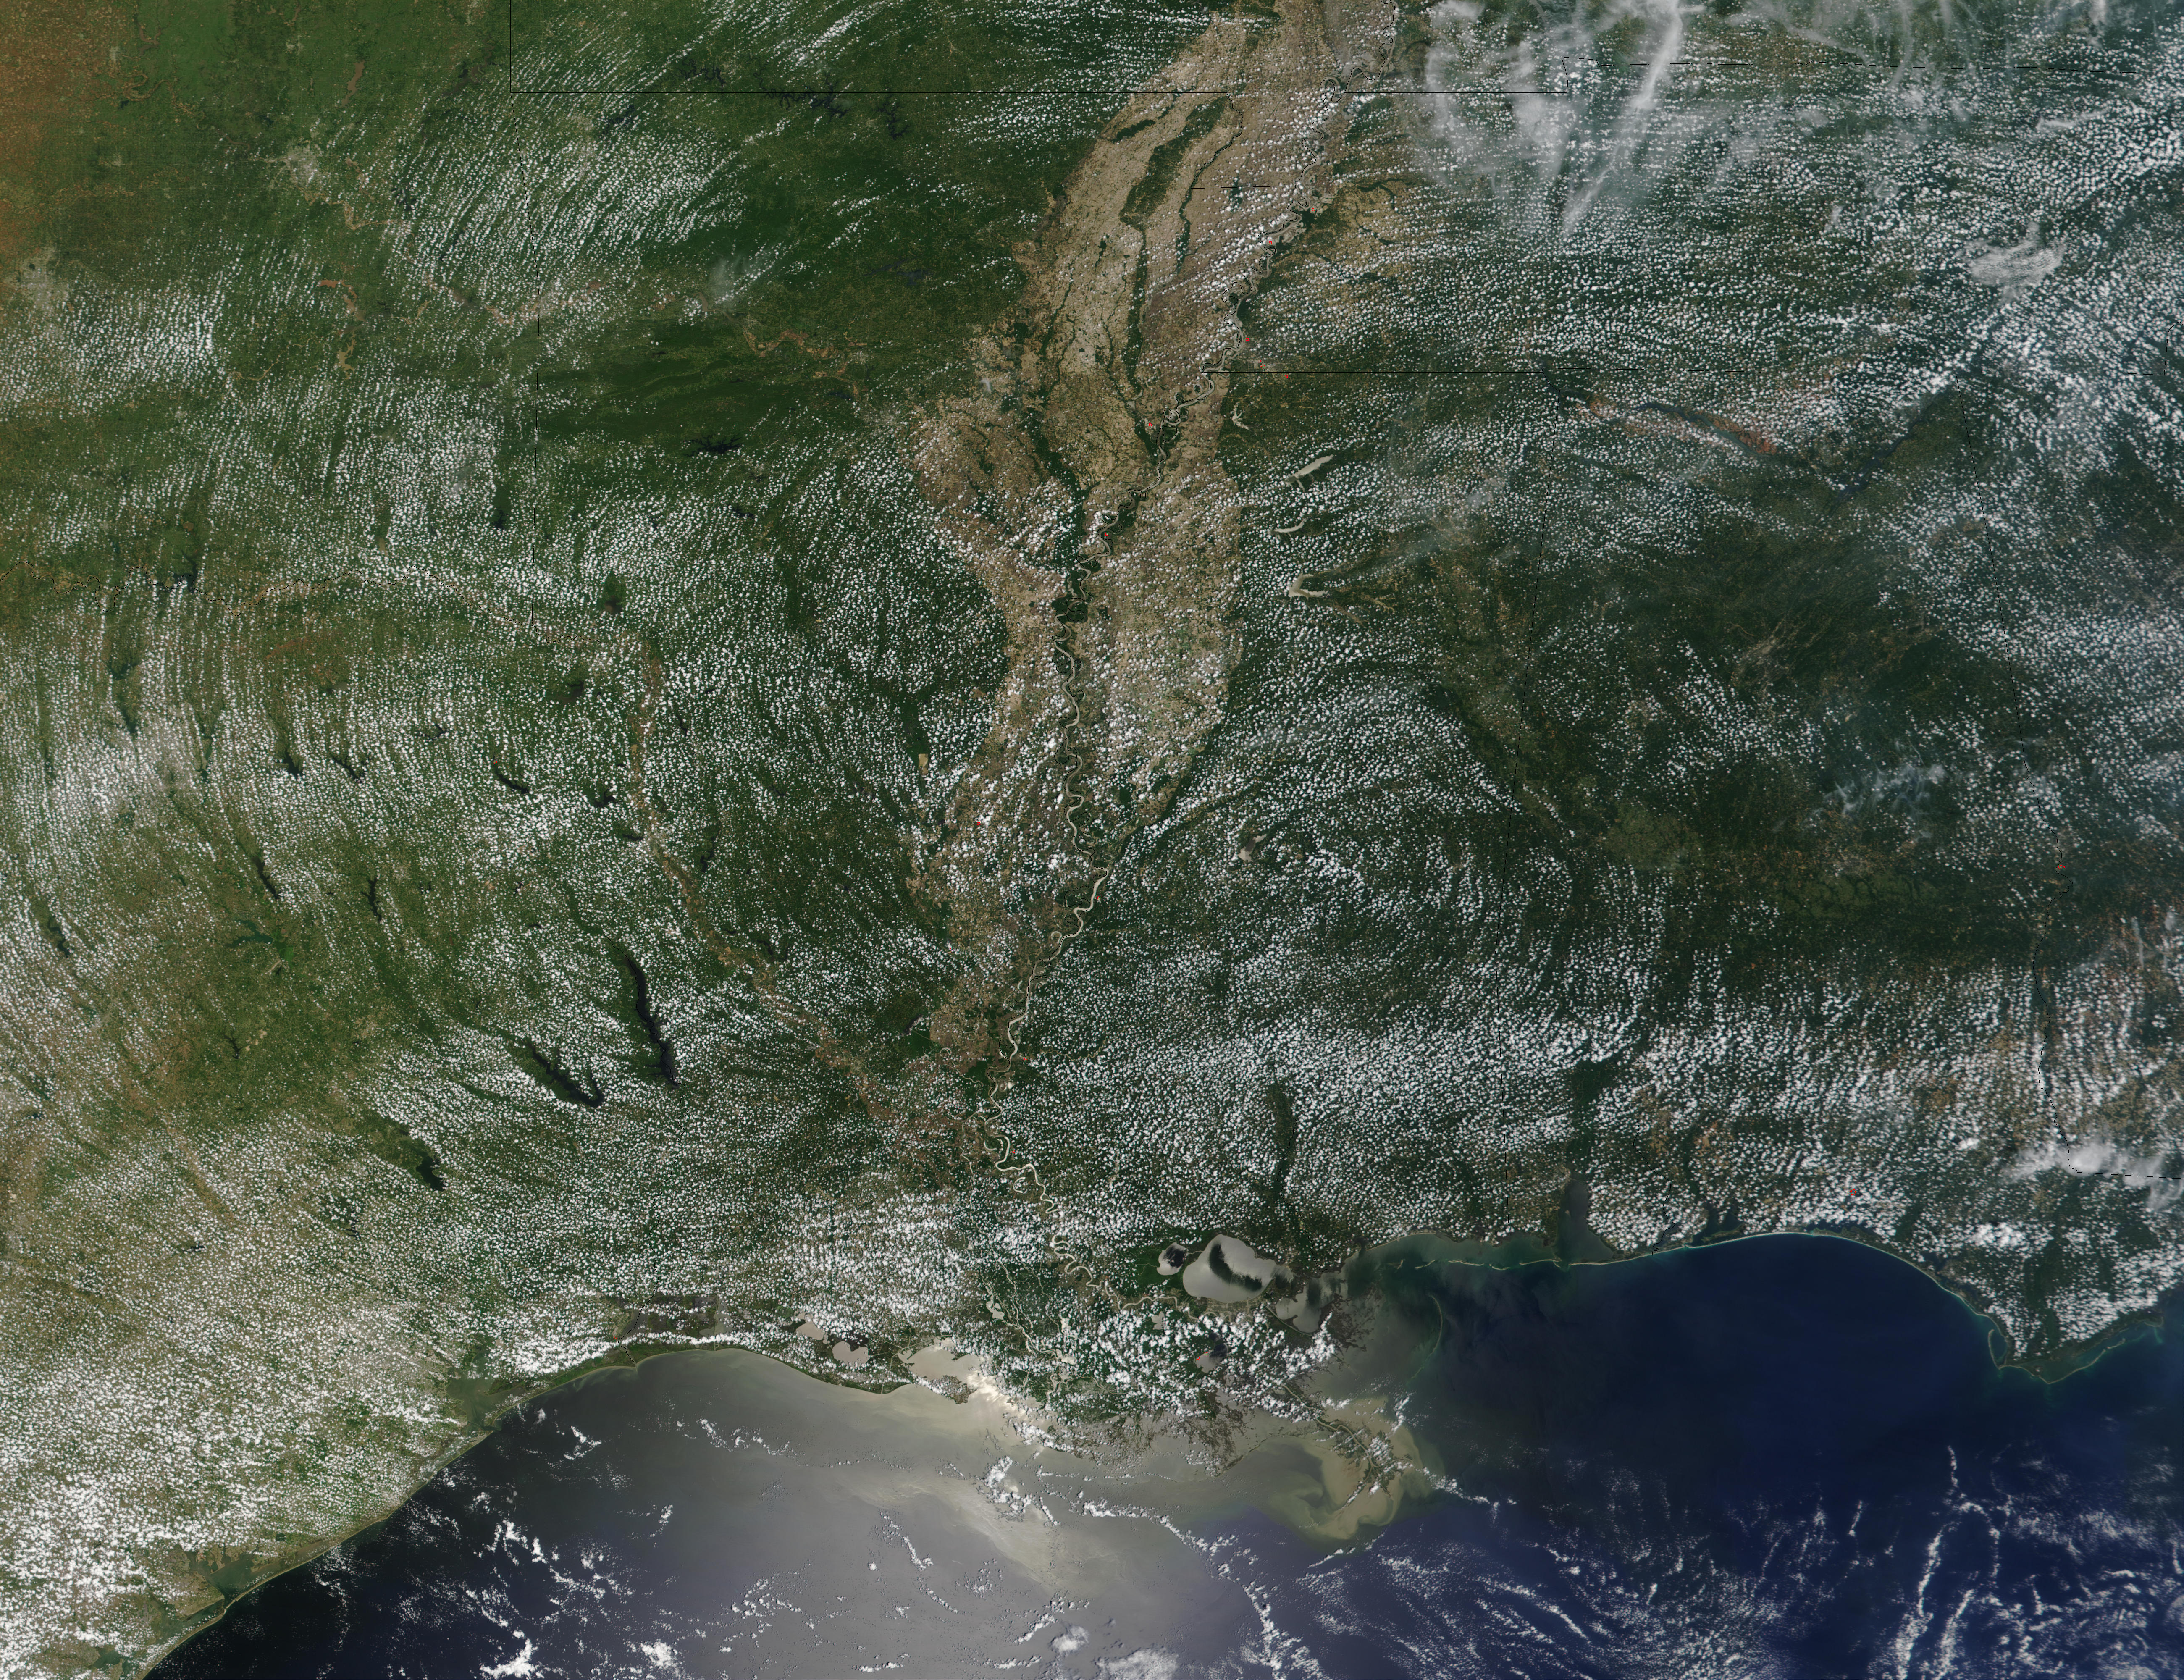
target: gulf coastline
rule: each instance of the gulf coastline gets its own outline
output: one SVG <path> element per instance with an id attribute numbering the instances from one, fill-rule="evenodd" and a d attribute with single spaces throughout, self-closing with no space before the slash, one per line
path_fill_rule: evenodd
<path id="1" fill-rule="evenodd" d="M 1381 1672 L 1398 1651 L 1486 1649 L 1568 1673 L 1652 1672 L 1654 1655 L 1695 1661 L 1694 1641 L 1736 1603 L 1750 1650 L 1861 1673 L 1885 1647 L 1908 1673 L 1981 1672 L 1920 1665 L 1926 1600 L 1955 1594 L 1963 1640 L 2095 1639 L 2141 1620 L 2148 1649 L 2125 1655 L 2150 1674 L 2184 1673 L 2184 1601 L 2126 1605 L 2125 1577 L 2159 1578 L 2184 1536 L 2184 1302 L 2169 1298 L 2162 1327 L 2126 1329 L 2077 1371 L 2053 1379 L 1997 1361 L 1992 1323 L 1911 1265 L 1843 1238 L 1769 1235 L 1589 1265 L 1415 1236 L 1360 1255 L 1347 1274 L 1371 1321 L 1320 1388 L 1395 1486 L 1363 1508 L 1323 1443 L 1277 1436 L 1211 1477 L 1174 1452 L 1106 1466 L 1039 1451 L 1002 1418 L 914 1388 L 883 1394 L 827 1384 L 742 1350 L 694 1350 L 586 1377 L 522 1406 L 387 1522 L 255 1592 L 153 1671 L 161 1676 L 387 1672 L 523 1673 L 609 1659 L 699 1672 L 833 1672 L 894 1662 L 982 1666 L 1034 1650 L 1057 1672 L 1128 1672 L 1131 1661 L 1240 1672 L 1284 1641 L 1331 1672 Z M 2079 1555 L 2114 1549 L 2107 1585 L 2071 1584 L 2051 1537 L 2076 1529 Z M 1494 1642 L 1513 1622 L 1592 1630 L 1529 1658 Z M 919 1619 L 950 1594 L 982 1607 L 973 1638 L 959 1607 Z M 1508 1611 L 1474 1627 L 1453 1606 L 1485 1602 Z M 1808 1562 L 1797 1581 L 1771 1575 L 1786 1547 Z M 1587 1664 L 1586 1645 L 1615 1647 L 1628 1661 Z M 1970 1514 L 2020 1512 L 2023 1533 Z M 1985 1547 L 1984 1575 L 1948 1560 Z"/>

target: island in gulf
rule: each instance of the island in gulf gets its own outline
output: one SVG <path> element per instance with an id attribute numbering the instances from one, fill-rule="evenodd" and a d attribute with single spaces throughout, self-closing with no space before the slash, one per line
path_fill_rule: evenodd
<path id="1" fill-rule="evenodd" d="M 515 1405 L 582 1372 L 669 1346 L 738 1347 L 879 1389 L 950 1338 L 1004 1392 L 1089 1441 L 1160 1417 L 1217 1457 L 1340 1350 L 1303 1289 L 1407 1232 L 1595 1260 L 1759 1233 L 1840 1232 L 1913 1263 L 1992 1317 L 2006 1360 L 2054 1376 L 2155 1311 L 2184 1270 L 2178 904 L 2184 899 L 2184 506 L 2175 392 L 2184 25 L 2156 0 L 1591 7 L 1565 0 L 1239 0 L 1228 5 L 443 2 L 25 0 L 0 25 L 0 1670 L 135 1673 L 245 1591 L 394 1510 Z M 1277 1269 L 1208 1332 L 1161 1263 L 1220 1237 Z"/>

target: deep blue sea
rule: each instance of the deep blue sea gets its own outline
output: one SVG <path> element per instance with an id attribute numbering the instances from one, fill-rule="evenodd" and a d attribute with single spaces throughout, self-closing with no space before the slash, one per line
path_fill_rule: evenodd
<path id="1" fill-rule="evenodd" d="M 825 1384 L 744 1352 L 678 1353 L 577 1383 L 521 1410 L 387 1523 L 251 1595 L 155 1671 L 161 1677 L 1028 1673 L 1143 1680 L 1203 1674 L 1826 1680 L 1837 1677 L 2184 1677 L 2184 1312 L 2171 1300 L 2162 1332 L 2139 1331 L 2056 1383 L 1994 1365 L 1986 1322 L 1913 1269 L 1847 1240 L 1775 1236 L 1596 1266 L 1491 1268 L 1429 1238 L 1379 1250 L 1352 1267 L 1352 1288 L 1379 1305 L 1343 1374 L 1351 1415 L 1379 1420 L 1357 1437 L 1431 1467 L 1390 1520 L 1336 1549 L 1303 1517 L 1337 1499 L 1321 1454 L 1277 1438 L 1212 1477 L 1167 1452 L 1097 1464 L 1028 1444 L 993 1404 L 957 1405 L 922 1388 L 878 1397 Z"/>

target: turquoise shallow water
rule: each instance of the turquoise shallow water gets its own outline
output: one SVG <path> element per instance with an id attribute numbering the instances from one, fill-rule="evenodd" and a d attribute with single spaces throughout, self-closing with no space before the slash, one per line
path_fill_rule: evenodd
<path id="1" fill-rule="evenodd" d="M 1325 1392 L 1380 1401 L 1381 1431 L 1440 1485 L 1341 1548 L 1285 1521 L 1326 1515 L 1320 1462 L 1293 1441 L 1272 1439 L 1215 1477 L 1163 1451 L 1104 1466 L 1034 1447 L 997 1408 L 911 1388 L 879 1398 L 827 1386 L 740 1352 L 680 1354 L 577 1384 L 519 1412 L 386 1524 L 258 1592 L 157 1671 L 166 1680 L 213 1675 L 826 1674 L 1028 1670 L 1052 1675 L 2160 1676 L 2184 1674 L 2184 1339 L 2177 1310 L 2058 1383 L 1993 1365 L 1985 1322 L 1913 1270 L 1852 1243 L 1771 1237 L 1594 1267 L 1486 1268 L 1432 1238 L 1380 1249 L 1352 1268 L 1367 1327 Z"/>

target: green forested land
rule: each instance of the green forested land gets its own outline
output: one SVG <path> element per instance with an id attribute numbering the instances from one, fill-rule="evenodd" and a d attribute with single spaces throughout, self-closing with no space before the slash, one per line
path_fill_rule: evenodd
<path id="1" fill-rule="evenodd" d="M 1436 165 L 1424 19 L 1402 16 L 1392 87 L 1357 99 L 1337 195 L 1249 297 L 1221 456 L 1244 505 L 1238 663 L 1186 788 L 1124 851 L 1083 938 L 1040 983 L 1002 1118 L 1050 1193 L 1039 1200 L 869 1098 L 925 1077 L 932 1013 L 968 968 L 958 929 L 911 887 L 1009 676 L 1000 610 L 940 536 L 913 464 L 922 417 L 974 381 L 967 346 L 1012 306 L 1022 247 L 1130 92 L 1208 25 L 1202 7 L 142 3 L 3 36 L 36 136 L 0 151 L 0 860 L 1 1508 L 0 1667 L 128 1670 L 253 1581 L 377 1516 L 522 1392 L 604 1360 L 712 1335 L 824 1362 L 802 1320 L 872 1346 L 871 1380 L 944 1331 L 1071 1417 L 1220 1409 L 1154 1262 L 1163 1244 L 1225 1228 L 1304 1270 L 1418 1226 L 1496 1243 L 1541 1232 L 1574 1259 L 1763 1228 L 1836 1228 L 1892 1248 L 1991 1305 L 2021 1357 L 2066 1358 L 2174 1277 L 2178 1254 L 2175 940 L 2177 464 L 2126 421 L 2061 448 L 2047 387 L 1972 353 L 2002 303 L 1881 235 L 1829 245 L 1827 157 L 1764 204 L 1708 194 L 1716 159 L 1664 177 L 1694 247 L 1525 245 L 1524 192 Z M 1739 23 L 1730 7 L 1699 40 L 1726 75 L 1848 111 L 1812 145 L 1896 144 L 1857 68 Z M 2137 176 L 2114 272 L 2173 244 L 2176 205 Z M 2010 239 L 2025 218 L 1963 160 L 2008 138 L 1919 132 Z M 1305 1355 L 1263 1316 L 1233 1337 L 1238 1371 Z M 931 1113 L 958 1115 L 992 1088 L 979 1069 L 931 1085 Z M 2042 36 L 2056 74 L 2112 74 Z"/>

